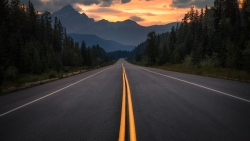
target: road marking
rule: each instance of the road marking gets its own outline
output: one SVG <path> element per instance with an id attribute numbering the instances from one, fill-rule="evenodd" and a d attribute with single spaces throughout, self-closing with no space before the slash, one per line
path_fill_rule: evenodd
<path id="1" fill-rule="evenodd" d="M 125 80 L 124 76 L 125 78 L 124 72 L 124 68 L 122 63 L 122 74 L 123 86 L 122 101 L 121 117 L 120 126 L 119 138 L 118 141 L 124 141 L 125 139 L 125 125 L 126 125 L 125 121 L 126 117 L 125 118 L 126 112 L 125 114 L 126 110 L 125 112 L 126 102 L 126 91 L 125 87 L 126 88 L 125 84 Z"/>
<path id="2" fill-rule="evenodd" d="M 130 135 L 130 141 L 136 141 L 136 132 L 134 118 L 133 110 L 132 101 L 131 95 L 130 88 L 128 80 L 125 69 L 124 67 L 125 77 L 126 82 L 127 86 L 126 84 L 127 88 L 127 92 L 128 102 L 129 115 Z"/>
<path id="3" fill-rule="evenodd" d="M 121 116 L 120 129 L 118 141 L 124 141 L 125 139 L 125 130 L 126 126 L 125 122 L 126 116 L 126 98 L 126 93 L 127 95 L 128 104 L 129 122 L 129 129 L 130 141 L 136 141 L 136 132 L 134 118 L 133 110 L 132 101 L 131 95 L 130 88 L 127 76 L 126 77 L 126 72 L 125 68 L 122 63 L 122 67 L 123 85 L 123 92 L 122 105 Z"/>
<path id="4" fill-rule="evenodd" d="M 0 116 L 1 117 L 5 115 L 15 111 L 31 104 L 43 99 L 56 93 L 61 91 L 74 85 L 78 83 L 94 76 L 111 68 L 111 67 L 108 68 L 103 70 L 87 77 L 76 82 L 71 84 L 56 91 L 46 95 L 30 102 L 20 106 L 16 108 L 2 114 Z"/>
<path id="5" fill-rule="evenodd" d="M 152 71 L 149 70 L 141 67 L 137 67 L 139 68 L 152 73 L 160 75 L 173 79 L 186 83 L 199 87 L 212 91 L 225 95 L 230 97 L 244 101 L 250 103 L 250 100 L 249 100 L 239 97 L 226 93 L 220 91 L 210 88 L 204 86 L 194 83 L 180 79 L 166 75 Z"/>

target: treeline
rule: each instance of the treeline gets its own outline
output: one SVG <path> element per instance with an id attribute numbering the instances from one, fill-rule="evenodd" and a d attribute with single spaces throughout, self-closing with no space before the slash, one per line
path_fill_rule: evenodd
<path id="1" fill-rule="evenodd" d="M 242 69 L 250 71 L 250 0 L 244 0 L 240 6 L 237 0 L 214 0 L 214 6 L 208 7 L 197 11 L 193 6 L 185 15 L 181 23 L 175 27 L 172 28 L 170 32 L 158 35 L 154 32 L 150 32 L 147 36 L 147 40 L 136 47 L 128 59 L 139 62 L 143 62 L 147 65 L 179 64 L 184 63 L 192 65 L 209 65 L 215 67 L 223 67 L 237 69 Z"/>
<path id="2" fill-rule="evenodd" d="M 118 51 L 109 52 L 108 54 L 111 58 L 116 59 L 123 58 L 127 58 L 131 53 L 131 51 L 122 50 L 118 50 Z"/>
<path id="3" fill-rule="evenodd" d="M 52 26 L 52 20 L 50 12 L 46 12 L 39 14 L 35 10 L 33 5 L 30 1 L 27 6 L 20 4 L 20 0 L 1 0 L 0 3 L 0 80 L 11 80 L 16 78 L 22 74 L 38 74 L 45 73 L 52 70 L 60 72 L 65 66 L 70 67 L 92 66 L 101 65 L 106 62 L 112 60 L 99 45 L 94 45 L 91 47 L 86 47 L 84 41 L 80 44 L 74 41 L 71 37 L 67 36 L 66 30 L 63 26 L 59 19 L 55 16 Z"/>

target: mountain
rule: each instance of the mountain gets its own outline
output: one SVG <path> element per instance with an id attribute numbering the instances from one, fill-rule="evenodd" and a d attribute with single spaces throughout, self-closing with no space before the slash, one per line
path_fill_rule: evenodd
<path id="1" fill-rule="evenodd" d="M 105 39 L 108 39 L 116 41 L 123 44 L 136 45 L 146 40 L 147 35 L 150 31 L 154 31 L 157 33 L 161 33 L 165 32 L 170 31 L 172 27 L 177 25 L 177 23 L 172 23 L 165 25 L 157 25 L 146 27 L 142 26 L 131 20 L 127 20 L 120 22 L 109 22 L 105 20 L 101 20 L 87 27 L 83 27 L 79 29 L 76 33 L 93 34 Z"/>
<path id="2" fill-rule="evenodd" d="M 157 33 L 161 33 L 166 32 L 171 30 L 172 26 L 176 26 L 177 22 L 172 23 L 164 25 L 157 25 L 146 27 L 142 26 L 138 24 L 134 21 L 130 20 L 121 21 L 117 22 L 110 22 L 104 19 L 96 22 L 95 23 L 94 19 L 90 18 L 85 14 L 83 13 L 81 14 L 76 11 L 71 5 L 67 5 L 58 11 L 53 13 L 52 16 L 53 17 L 57 16 L 61 21 L 62 23 L 66 28 L 68 33 L 89 34 L 96 35 L 101 38 L 108 40 L 112 40 L 121 43 L 125 45 L 131 45 L 135 46 L 142 42 L 146 39 L 147 34 L 151 31 L 155 31 Z"/>
<path id="3" fill-rule="evenodd" d="M 94 19 L 93 18 L 89 18 L 86 14 L 83 13 L 81 14 L 78 12 L 69 4 L 70 5 L 67 5 L 58 11 L 52 13 L 52 17 L 56 17 L 60 19 L 64 27 L 65 26 L 67 30 L 67 32 L 72 33 L 73 31 L 73 33 L 80 29 L 80 28 L 89 26 L 95 23 Z"/>
<path id="4" fill-rule="evenodd" d="M 71 33 L 67 35 L 71 36 L 74 40 L 74 41 L 79 42 L 81 45 L 82 40 L 84 40 L 86 44 L 86 46 L 90 46 L 98 44 L 107 52 L 110 52 L 119 50 L 123 50 L 132 51 L 134 48 L 134 46 L 126 45 L 121 44 L 111 40 L 106 40 L 99 37 L 95 35 L 81 34 Z"/>

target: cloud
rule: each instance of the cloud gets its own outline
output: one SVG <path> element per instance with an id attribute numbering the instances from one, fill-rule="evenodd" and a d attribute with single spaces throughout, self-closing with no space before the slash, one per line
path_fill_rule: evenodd
<path id="1" fill-rule="evenodd" d="M 83 11 L 82 10 L 82 8 L 77 5 L 72 5 L 75 10 L 79 12 Z"/>
<path id="2" fill-rule="evenodd" d="M 151 13 L 147 13 L 145 15 L 150 16 L 154 16 L 156 15 Z"/>
<path id="3" fill-rule="evenodd" d="M 140 17 L 133 15 L 135 16 L 131 16 L 130 19 L 134 21 L 139 22 L 144 21 L 144 19 Z"/>
<path id="4" fill-rule="evenodd" d="M 123 4 L 128 3 L 132 0 L 121 0 L 122 5 Z"/>
<path id="5" fill-rule="evenodd" d="M 75 3 L 80 3 L 86 5 L 99 4 L 103 1 L 97 0 L 67 0 L 71 2 L 73 1 Z M 64 0 L 59 0 L 62 1 Z M 105 1 L 104 0 L 104 2 L 105 2 Z"/>
<path id="6" fill-rule="evenodd" d="M 101 20 L 103 18 L 98 14 L 88 14 L 88 17 L 91 18 L 92 18 L 96 21 Z"/>
<path id="7" fill-rule="evenodd" d="M 192 6 L 193 6 L 200 8 L 204 8 L 207 4 L 207 6 L 212 6 L 213 4 L 213 0 L 172 0 L 172 4 L 171 2 L 170 7 L 183 8 L 188 8 Z"/>
<path id="8" fill-rule="evenodd" d="M 125 4 L 123 3 L 128 3 L 132 0 L 31 0 L 36 10 L 40 11 L 41 12 L 47 11 L 54 12 L 58 10 L 68 4 L 72 4 L 76 3 L 86 5 L 84 6 L 88 6 L 94 4 L 99 5 L 101 7 L 110 7 L 112 5 L 120 3 Z M 30 0 L 20 0 L 21 4 L 23 4 L 28 5 L 28 1 Z M 79 10 L 78 8 L 77 10 Z"/>
<path id="9" fill-rule="evenodd" d="M 95 9 L 86 10 L 87 12 L 96 13 L 121 13 L 121 11 L 114 9 L 103 7 Z"/>

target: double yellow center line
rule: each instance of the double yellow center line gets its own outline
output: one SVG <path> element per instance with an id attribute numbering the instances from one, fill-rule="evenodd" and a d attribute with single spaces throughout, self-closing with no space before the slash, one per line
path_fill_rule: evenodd
<path id="1" fill-rule="evenodd" d="M 125 136 L 126 120 L 126 96 L 127 94 L 128 105 L 129 123 L 129 129 L 130 141 L 136 141 L 136 132 L 134 118 L 133 110 L 132 101 L 131 95 L 130 88 L 128 80 L 126 73 L 125 67 L 124 67 L 122 63 L 122 71 L 123 85 L 122 102 L 121 116 L 120 127 L 119 137 L 118 141 L 123 141 L 125 140 Z"/>

